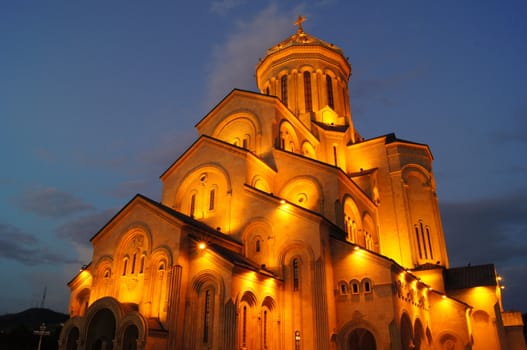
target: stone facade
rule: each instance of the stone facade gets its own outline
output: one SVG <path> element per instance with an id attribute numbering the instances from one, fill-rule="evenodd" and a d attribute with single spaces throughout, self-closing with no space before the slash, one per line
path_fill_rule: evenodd
<path id="1" fill-rule="evenodd" d="M 59 342 L 59 349 L 336 349 L 340 350 L 365 349 L 525 349 L 525 343 L 519 332 L 522 317 L 502 310 L 499 278 L 491 265 L 450 269 L 437 201 L 430 149 L 426 145 L 398 139 L 393 133 L 365 141 L 354 127 L 348 94 L 351 66 L 339 48 L 304 32 L 301 25 L 295 34 L 268 50 L 256 69 L 257 92 L 234 90 L 196 125 L 200 138 L 161 175 L 163 187 L 161 202 L 137 195 L 92 238 L 93 259 L 71 282 L 70 320 L 64 325 Z"/>

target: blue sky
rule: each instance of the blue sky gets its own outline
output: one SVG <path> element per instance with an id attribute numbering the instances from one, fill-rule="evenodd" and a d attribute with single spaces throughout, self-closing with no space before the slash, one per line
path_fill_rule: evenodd
<path id="1" fill-rule="evenodd" d="M 367 2 L 336 0 L 274 2 L 239 0 L 178 2 L 170 1 L 19 1 L 0 3 L 0 159 L 3 165 L 0 175 L 0 282 L 3 286 L 0 313 L 20 311 L 40 304 L 43 291 L 47 285 L 46 307 L 66 312 L 69 295 L 66 284 L 91 256 L 89 238 L 138 192 L 160 200 L 160 175 L 198 136 L 193 126 L 232 88 L 255 90 L 254 65 L 271 45 L 295 32 L 294 19 L 300 14 L 308 17 L 303 29 L 342 48 L 353 66 L 350 89 L 353 118 L 359 132 L 367 139 L 395 131 L 397 137 L 430 145 L 435 160 L 434 168 L 451 266 L 495 263 L 505 282 L 505 308 L 527 312 L 527 270 L 527 84 L 527 4 L 523 1 L 391 1 Z"/>

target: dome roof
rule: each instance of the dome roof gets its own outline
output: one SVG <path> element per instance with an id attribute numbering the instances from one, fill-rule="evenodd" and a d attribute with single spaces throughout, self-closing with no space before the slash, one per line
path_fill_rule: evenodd
<path id="1" fill-rule="evenodd" d="M 267 50 L 267 55 L 269 55 L 286 48 L 293 46 L 322 46 L 326 48 L 334 51 L 342 55 L 343 51 L 338 47 L 332 44 L 304 32 L 305 31 L 300 26 L 296 33 L 294 34 Z"/>

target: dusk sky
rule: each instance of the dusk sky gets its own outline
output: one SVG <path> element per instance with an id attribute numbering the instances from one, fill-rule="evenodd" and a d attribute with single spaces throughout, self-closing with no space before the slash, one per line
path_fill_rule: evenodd
<path id="1" fill-rule="evenodd" d="M 254 67 L 269 47 L 296 32 L 293 23 L 299 14 L 306 16 L 305 32 L 341 47 L 353 66 L 350 90 L 353 119 L 359 133 L 367 139 L 394 132 L 399 138 L 429 145 L 434 156 L 434 172 L 451 267 L 493 263 L 504 280 L 504 308 L 527 313 L 527 1 L 359 1 L 337 0 L 268 2 L 244 0 L 192 1 L 3 1 L 0 5 L 0 236 L 0 315 L 38 306 L 47 285 L 46 307 L 67 313 L 69 296 L 68 282 L 91 257 L 90 238 L 138 192 L 157 201 L 161 200 L 160 174 L 198 137 L 194 125 L 234 88 L 256 91 Z"/>

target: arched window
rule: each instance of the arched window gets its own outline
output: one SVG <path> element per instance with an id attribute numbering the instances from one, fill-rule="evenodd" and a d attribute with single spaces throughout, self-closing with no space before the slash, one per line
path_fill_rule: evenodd
<path id="1" fill-rule="evenodd" d="M 268 315 L 266 310 L 263 311 L 262 328 L 262 338 L 264 349 L 267 349 L 267 332 L 268 334 L 267 328 L 268 324 L 267 317 Z"/>
<path id="2" fill-rule="evenodd" d="M 215 189 L 211 189 L 209 195 L 209 211 L 210 211 L 214 210 L 215 206 L 215 194 L 216 190 Z"/>
<path id="3" fill-rule="evenodd" d="M 261 243 L 259 242 L 261 242 L 258 238 L 255 243 L 255 250 L 258 254 L 261 250 Z"/>
<path id="4" fill-rule="evenodd" d="M 131 274 L 134 274 L 135 273 L 135 269 L 137 253 L 135 252 L 134 251 L 132 258 L 131 270 Z"/>
<path id="5" fill-rule="evenodd" d="M 333 109 L 334 109 L 334 100 L 333 91 L 332 78 L 328 75 L 326 75 L 326 84 L 327 92 L 328 106 Z"/>
<path id="6" fill-rule="evenodd" d="M 194 192 L 191 196 L 190 207 L 190 216 L 193 217 L 195 216 L 196 198 L 196 194 Z"/>
<path id="7" fill-rule="evenodd" d="M 123 266 L 122 275 L 125 276 L 127 272 L 128 259 L 126 256 L 123 260 Z"/>
<path id="8" fill-rule="evenodd" d="M 207 289 L 205 292 L 204 298 L 203 303 L 204 301 L 203 318 L 203 343 L 209 343 L 210 337 L 211 326 L 212 307 L 211 302 L 212 304 L 212 293 L 211 289 Z"/>
<path id="9" fill-rule="evenodd" d="M 299 277 L 300 279 L 299 272 L 299 261 L 296 257 L 292 262 L 293 276 L 293 289 L 294 291 L 298 291 L 299 289 Z"/>
<path id="10" fill-rule="evenodd" d="M 371 234 L 372 233 L 370 233 L 366 231 L 365 234 L 365 248 L 369 250 L 373 250 L 374 246 L 373 238 Z"/>
<path id="11" fill-rule="evenodd" d="M 339 291 L 341 295 L 347 295 L 349 291 L 348 290 L 348 284 L 345 282 L 343 281 L 339 283 Z"/>
<path id="12" fill-rule="evenodd" d="M 371 293 L 372 291 L 372 284 L 370 279 L 367 278 L 362 280 L 362 289 L 364 292 L 365 293 Z"/>
<path id="13" fill-rule="evenodd" d="M 285 75 L 281 77 L 281 93 L 282 101 L 286 106 L 288 102 L 288 98 L 287 93 L 288 95 L 287 86 L 287 75 Z"/>
<path id="14" fill-rule="evenodd" d="M 142 255 L 140 261 L 140 265 L 139 272 L 140 274 L 144 273 L 145 256 L 146 255 Z"/>
<path id="15" fill-rule="evenodd" d="M 415 235 L 419 257 L 421 259 L 433 259 L 433 254 L 431 240 L 430 230 L 428 226 L 423 224 L 420 220 L 418 224 L 414 225 Z"/>
<path id="16" fill-rule="evenodd" d="M 242 315 L 242 347 L 246 347 L 247 343 L 247 307 L 248 306 L 244 305 Z"/>
<path id="17" fill-rule="evenodd" d="M 352 294 L 359 294 L 360 289 L 359 286 L 359 282 L 357 280 L 353 280 L 350 282 L 351 290 Z"/>
<path id="18" fill-rule="evenodd" d="M 334 165 L 337 166 L 338 166 L 337 150 L 337 146 L 335 145 L 334 144 L 333 149 Z"/>
<path id="19" fill-rule="evenodd" d="M 304 80 L 304 92 L 305 108 L 306 112 L 311 112 L 312 110 L 312 101 L 311 80 L 311 73 L 307 71 L 306 70 L 303 74 Z"/>

